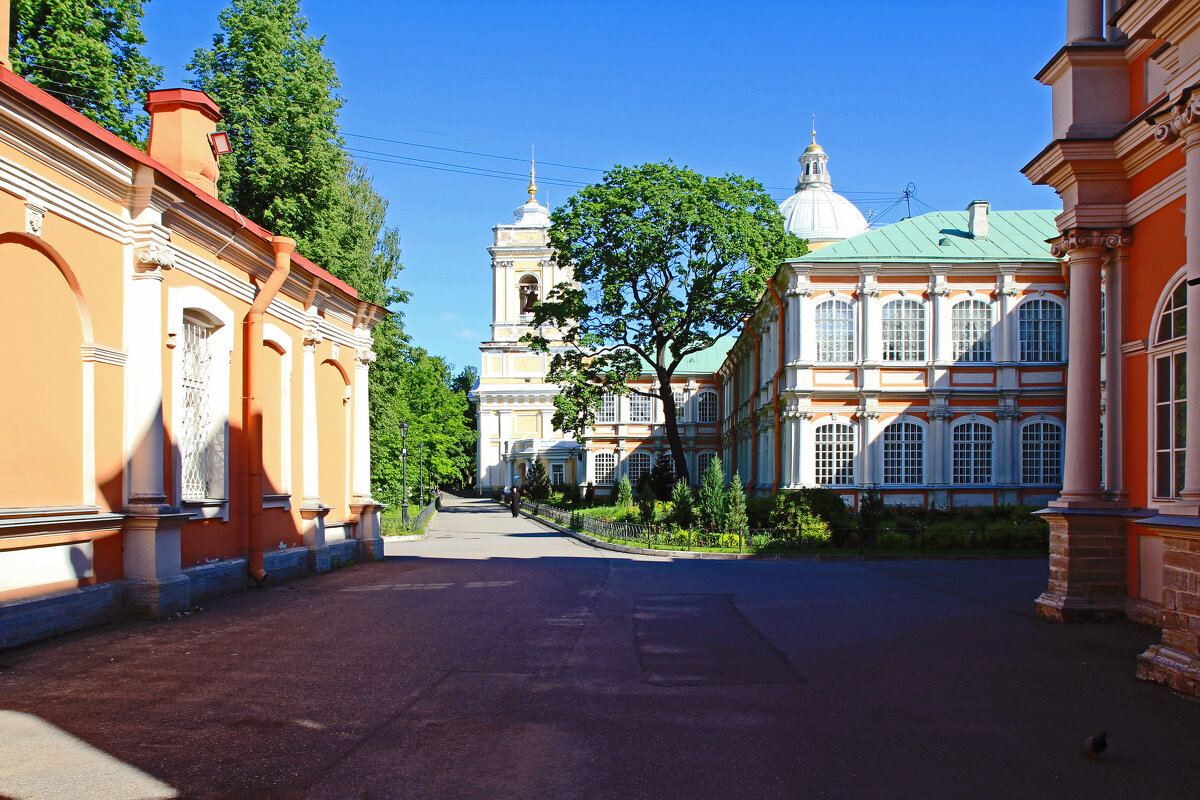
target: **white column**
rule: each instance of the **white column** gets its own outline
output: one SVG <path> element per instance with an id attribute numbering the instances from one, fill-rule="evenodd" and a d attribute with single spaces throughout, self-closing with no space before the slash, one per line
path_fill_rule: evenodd
<path id="1" fill-rule="evenodd" d="M 815 475 L 815 433 L 813 425 L 813 413 L 805 411 L 801 411 L 798 416 L 799 447 L 797 452 L 799 481 L 806 487 L 816 486 Z"/>
<path id="2" fill-rule="evenodd" d="M 932 319 L 931 323 L 932 337 L 932 355 L 933 361 L 941 363 L 950 363 L 953 356 L 951 338 L 950 288 L 946 282 L 944 274 L 939 274 L 930 290 Z"/>
<path id="3" fill-rule="evenodd" d="M 859 293 L 859 300 L 858 307 L 861 336 L 860 352 L 862 360 L 878 364 L 882 359 L 882 334 L 880 304 L 879 297 L 880 291 L 872 276 L 869 283 L 864 280 L 864 287 Z"/>
<path id="4" fill-rule="evenodd" d="M 879 433 L 879 425 L 880 415 L 878 411 L 871 410 L 864 413 L 861 418 L 858 432 L 860 439 L 858 448 L 861 454 L 861 464 L 862 470 L 859 476 L 859 483 L 882 485 L 882 442 Z"/>
<path id="5" fill-rule="evenodd" d="M 808 288 L 807 293 L 803 291 L 799 292 L 797 313 L 799 317 L 799 323 L 797 327 L 797 357 L 800 361 L 809 363 L 816 362 L 816 336 L 814 310 L 817 304 L 812 297 L 812 289 Z"/>
<path id="6" fill-rule="evenodd" d="M 353 441 L 352 494 L 356 501 L 362 502 L 371 500 L 370 474 L 371 470 L 369 423 L 369 367 L 376 357 L 374 352 L 364 347 L 356 351 L 353 390 Z"/>
<path id="7" fill-rule="evenodd" d="M 1181 497 L 1192 504 L 1200 504 L 1200 445 L 1200 396 L 1200 336 L 1192 332 L 1200 331 L 1200 203 L 1187 203 L 1185 210 L 1185 226 L 1187 277 L 1188 281 L 1186 319 L 1188 333 L 1186 348 L 1186 395 L 1189 400 L 1186 409 L 1186 447 L 1185 479 Z M 1182 149 L 1185 155 L 1185 178 L 1189 193 L 1200 186 L 1200 125 L 1194 100 L 1188 111 L 1188 118 L 1192 123 L 1186 130 Z"/>
<path id="8" fill-rule="evenodd" d="M 310 328 L 304 333 L 302 363 L 302 400 L 303 428 L 302 453 L 303 468 L 302 477 L 302 505 L 310 507 L 320 505 L 319 472 L 319 464 L 315 348 L 323 340 L 315 319 L 310 319 Z"/>
<path id="9" fill-rule="evenodd" d="M 949 484 L 951 478 L 950 469 L 950 461 L 949 421 L 952 415 L 947 408 L 934 408 L 929 412 L 930 426 L 930 442 L 927 450 L 928 466 L 927 480 L 930 484 L 939 485 Z"/>
<path id="10" fill-rule="evenodd" d="M 166 502 L 164 483 L 163 376 L 163 307 L 162 289 L 164 277 L 163 269 L 170 266 L 168 259 L 156 257 L 160 251 L 152 247 L 138 249 L 134 256 L 134 266 L 128 286 L 128 311 L 125 315 L 128 360 L 125 366 L 129 504 L 136 506 L 163 506 Z"/>
<path id="11" fill-rule="evenodd" d="M 1003 485 L 1021 482 L 1017 455 L 1020 451 L 1020 445 L 1018 439 L 1019 432 L 1014 422 L 1018 414 L 1010 410 L 1003 410 L 998 413 L 997 455 L 994 474 L 994 483 Z"/>

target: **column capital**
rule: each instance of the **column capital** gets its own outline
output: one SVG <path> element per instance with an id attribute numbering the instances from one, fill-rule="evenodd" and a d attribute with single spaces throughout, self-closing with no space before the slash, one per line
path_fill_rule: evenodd
<path id="1" fill-rule="evenodd" d="M 1128 247 L 1132 242 L 1132 232 L 1128 229 L 1095 230 L 1091 229 L 1076 228 L 1065 231 L 1058 237 L 1051 242 L 1051 254 L 1059 258 L 1072 255 L 1078 251 L 1089 250 L 1100 250 L 1123 247 Z"/>
<path id="2" fill-rule="evenodd" d="M 1155 140 L 1164 144 L 1172 144 L 1180 138 L 1185 140 L 1185 150 L 1200 144 L 1200 108 L 1200 96 L 1193 95 L 1186 101 L 1172 106 L 1167 117 L 1156 123 L 1153 134 Z"/>
<path id="3" fill-rule="evenodd" d="M 355 363 L 358 368 L 366 369 L 377 360 L 376 353 L 368 348 L 355 349 Z"/>

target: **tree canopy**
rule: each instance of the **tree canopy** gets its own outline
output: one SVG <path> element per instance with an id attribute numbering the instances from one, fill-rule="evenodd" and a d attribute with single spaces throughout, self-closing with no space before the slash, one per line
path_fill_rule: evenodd
<path id="1" fill-rule="evenodd" d="M 633 167 L 613 167 L 599 183 L 583 188 L 552 214 L 550 237 L 557 265 L 573 270 L 574 282 L 557 285 L 535 309 L 533 326 L 550 325 L 563 332 L 562 347 L 537 334 L 528 339 L 536 349 L 555 352 L 547 379 L 561 384 L 554 417 L 554 427 L 580 435 L 591 423 L 604 393 L 636 393 L 659 399 L 678 477 L 688 477 L 672 396 L 671 378 L 683 359 L 712 345 L 718 338 L 735 330 L 752 310 L 781 259 L 806 253 L 804 242 L 786 231 L 776 205 L 758 182 L 733 175 L 706 177 L 671 163 L 654 163 Z M 645 371 L 657 378 L 657 391 L 633 387 L 630 382 Z"/>
<path id="2" fill-rule="evenodd" d="M 147 93 L 158 85 L 163 72 L 140 51 L 146 40 L 140 26 L 145 0 L 11 0 L 9 55 L 15 72 L 110 131 L 132 143 L 143 145 L 150 121 L 142 109 Z"/>

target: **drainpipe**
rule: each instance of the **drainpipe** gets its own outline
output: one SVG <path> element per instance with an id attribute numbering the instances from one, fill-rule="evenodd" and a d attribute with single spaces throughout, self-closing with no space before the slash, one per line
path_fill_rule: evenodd
<path id="1" fill-rule="evenodd" d="M 260 587 L 268 575 L 263 568 L 263 487 L 264 483 L 262 397 L 260 361 L 263 343 L 262 320 L 264 312 L 278 292 L 290 272 L 291 254 L 297 245 L 293 237 L 273 236 L 271 241 L 275 257 L 274 269 L 259 289 L 244 321 L 243 366 L 243 415 L 248 451 L 248 492 L 249 514 L 247 532 L 248 574 Z"/>
<path id="2" fill-rule="evenodd" d="M 782 433 L 782 415 L 779 407 L 780 379 L 785 367 L 785 346 L 786 342 L 785 313 L 785 303 L 775 288 L 773 279 L 767 282 L 767 286 L 779 307 L 779 339 L 777 351 L 777 369 L 773 378 L 773 401 L 775 437 L 774 438 L 775 466 L 772 493 L 777 493 L 781 482 L 781 475 L 783 448 L 781 437 Z"/>

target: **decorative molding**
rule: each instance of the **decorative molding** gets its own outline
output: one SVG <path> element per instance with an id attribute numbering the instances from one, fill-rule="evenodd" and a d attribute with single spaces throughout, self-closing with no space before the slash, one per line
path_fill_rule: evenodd
<path id="1" fill-rule="evenodd" d="M 128 353 L 122 350 L 93 344 L 85 344 L 81 346 L 83 361 L 109 364 L 123 367 L 127 363 Z"/>
<path id="2" fill-rule="evenodd" d="M 355 362 L 357 367 L 363 369 L 367 369 L 370 365 L 376 361 L 377 357 L 376 353 L 368 348 L 355 349 Z"/>
<path id="3" fill-rule="evenodd" d="M 1120 247 L 1129 247 L 1132 243 L 1132 232 L 1127 229 L 1097 230 L 1078 228 L 1074 228 L 1066 231 L 1051 243 L 1051 254 L 1060 258 L 1067 256 L 1078 250 L 1093 249 L 1104 249 Z"/>
<path id="4" fill-rule="evenodd" d="M 154 242 L 138 247 L 135 251 L 135 271 L 140 272 L 173 268 L 175 264 L 175 255 L 173 250 L 168 246 Z"/>
<path id="5" fill-rule="evenodd" d="M 46 209 L 44 202 L 29 198 L 25 204 L 25 232 L 40 237 L 43 225 L 44 216 Z"/>
<path id="6" fill-rule="evenodd" d="M 1180 138 L 1185 139 L 1185 149 L 1200 144 L 1200 140 L 1194 138 L 1196 134 L 1200 134 L 1200 96 L 1193 95 L 1187 102 L 1173 105 L 1170 111 L 1170 115 L 1165 121 L 1156 124 L 1153 130 L 1153 139 L 1161 144 L 1172 144 Z"/>

